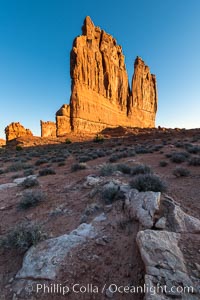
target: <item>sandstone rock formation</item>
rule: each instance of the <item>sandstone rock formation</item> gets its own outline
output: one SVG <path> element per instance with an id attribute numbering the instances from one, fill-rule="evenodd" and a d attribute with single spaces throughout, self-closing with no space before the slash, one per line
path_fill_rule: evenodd
<path id="1" fill-rule="evenodd" d="M 44 121 L 40 121 L 41 129 L 41 137 L 56 137 L 56 123 L 54 122 L 49 121 L 45 122 Z"/>
<path id="2" fill-rule="evenodd" d="M 12 123 L 8 125 L 5 129 L 6 139 L 7 142 L 14 139 L 20 137 L 25 136 L 29 137 L 34 135 L 32 133 L 29 129 L 25 129 L 19 122 L 12 122 Z"/>
<path id="3" fill-rule="evenodd" d="M 93 133 L 98 132 L 107 127 L 127 126 L 132 127 L 155 127 L 155 117 L 157 109 L 157 98 L 156 81 L 155 76 L 151 74 L 149 69 L 142 60 L 141 58 L 137 57 L 134 66 L 134 73 L 132 81 L 132 89 L 130 90 L 123 52 L 121 46 L 119 46 L 114 38 L 98 27 L 95 27 L 90 17 L 86 17 L 82 30 L 82 35 L 75 38 L 70 57 L 70 72 L 72 81 L 70 105 L 63 105 L 56 115 L 57 129 L 57 135 L 60 136 L 72 131 L 77 132 L 88 132 Z"/>

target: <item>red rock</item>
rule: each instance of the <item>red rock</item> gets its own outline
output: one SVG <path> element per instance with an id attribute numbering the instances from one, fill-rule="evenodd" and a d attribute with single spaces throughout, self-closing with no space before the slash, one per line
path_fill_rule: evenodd
<path id="1" fill-rule="evenodd" d="M 24 136 L 31 137 L 33 136 L 32 132 L 28 129 L 26 129 L 18 122 L 12 122 L 12 123 L 8 125 L 5 129 L 6 139 L 7 142 L 11 140 L 16 139 L 16 138 Z"/>
<path id="2" fill-rule="evenodd" d="M 56 123 L 54 122 L 49 121 L 45 122 L 44 121 L 40 121 L 41 129 L 41 137 L 56 137 Z"/>
<path id="3" fill-rule="evenodd" d="M 76 132 L 86 132 L 93 133 L 98 132 L 107 127 L 115 127 L 119 126 L 130 127 L 155 127 L 155 118 L 157 107 L 157 98 L 156 81 L 155 76 L 151 74 L 149 69 L 139 57 L 136 58 L 134 66 L 134 73 L 132 81 L 132 91 L 130 91 L 124 57 L 121 46 L 119 46 L 114 38 L 98 27 L 95 27 L 90 17 L 86 17 L 82 30 L 82 35 L 75 38 L 70 57 L 70 73 L 72 78 L 70 105 L 62 108 L 57 112 L 57 136 L 63 135 L 71 131 Z"/>

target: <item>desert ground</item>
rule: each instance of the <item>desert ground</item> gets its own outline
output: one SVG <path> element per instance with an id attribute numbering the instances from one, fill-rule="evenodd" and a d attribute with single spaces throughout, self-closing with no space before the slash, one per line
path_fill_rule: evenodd
<path id="1" fill-rule="evenodd" d="M 0 246 L 1 292 L 0 299 L 40 299 L 44 300 L 55 299 L 124 299 L 144 299 L 144 293 L 120 293 L 110 294 L 107 288 L 112 282 L 118 286 L 136 286 L 144 284 L 145 267 L 136 242 L 136 237 L 140 227 L 139 221 L 129 216 L 124 206 L 125 199 L 123 192 L 113 192 L 113 186 L 122 185 L 126 187 L 141 173 L 148 173 L 159 177 L 165 188 L 161 193 L 177 202 L 183 211 L 193 217 L 200 219 L 200 130 L 172 130 L 168 129 L 134 130 L 119 128 L 104 131 L 103 135 L 95 139 L 89 138 L 84 141 L 84 137 L 79 138 L 71 136 L 67 139 L 53 140 L 49 143 L 38 138 L 27 140 L 19 139 L 5 147 L 0 148 L 0 202 L 1 224 L 0 231 L 1 241 Z M 86 239 L 70 250 L 60 266 L 53 281 L 42 277 L 36 279 L 32 277 L 20 278 L 16 277 L 22 266 L 24 255 L 42 239 L 46 240 L 68 234 L 82 224 L 93 224 L 97 234 Z M 200 275 L 200 241 L 199 234 L 187 234 L 181 243 L 188 274 L 195 275 L 198 279 Z M 28 291 L 27 284 L 37 282 L 49 285 L 55 283 L 65 286 L 71 286 L 75 283 L 85 287 L 89 284 L 98 287 L 98 293 L 90 291 L 75 293 L 71 291 L 64 296 L 57 292 L 51 293 Z M 112 190 L 104 188 L 112 183 Z M 28 176 L 29 180 L 24 181 L 20 179 Z M 138 165 L 142 171 L 137 171 Z M 177 297 L 172 299 L 181 299 Z"/>

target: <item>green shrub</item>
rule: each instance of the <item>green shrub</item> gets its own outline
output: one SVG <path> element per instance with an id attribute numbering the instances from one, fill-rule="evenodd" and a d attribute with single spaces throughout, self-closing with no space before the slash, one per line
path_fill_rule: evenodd
<path id="1" fill-rule="evenodd" d="M 44 233 L 39 225 L 30 224 L 22 223 L 13 228 L 6 236 L 1 238 L 0 241 L 0 247 L 6 249 L 16 249 L 21 252 L 23 252 L 27 250 L 30 246 L 34 245 L 34 246 L 41 241 L 47 238 L 47 235 Z"/>
<path id="2" fill-rule="evenodd" d="M 41 190 L 27 190 L 29 191 L 25 191 L 22 195 L 22 197 L 18 205 L 18 208 L 21 209 L 27 209 L 31 207 L 34 207 L 38 205 L 43 201 L 44 201 L 46 196 L 45 195 Z"/>
<path id="3" fill-rule="evenodd" d="M 72 142 L 68 137 L 65 141 L 66 144 L 71 144 Z"/>
<path id="4" fill-rule="evenodd" d="M 145 192 L 146 191 L 163 192 L 166 191 L 166 185 L 164 182 L 163 183 L 159 177 L 151 174 L 139 174 L 141 175 L 137 175 L 130 183 L 131 188 L 134 188 L 141 192 L 141 191 Z"/>
<path id="5" fill-rule="evenodd" d="M 93 141 L 97 143 L 102 142 L 104 142 L 104 136 L 100 134 L 97 134 L 94 139 Z"/>
<path id="6" fill-rule="evenodd" d="M 131 175 L 135 176 L 133 175 L 144 174 L 148 174 L 153 173 L 151 169 L 148 165 L 146 165 L 140 164 L 142 165 L 138 165 L 134 167 L 132 167 L 131 171 Z"/>
<path id="7" fill-rule="evenodd" d="M 16 151 L 20 151 L 23 150 L 23 147 L 19 145 L 16 146 Z"/>
<path id="8" fill-rule="evenodd" d="M 190 175 L 190 171 L 188 169 L 180 167 L 178 167 L 174 170 L 173 171 L 173 175 L 175 175 L 177 177 L 186 177 Z"/>

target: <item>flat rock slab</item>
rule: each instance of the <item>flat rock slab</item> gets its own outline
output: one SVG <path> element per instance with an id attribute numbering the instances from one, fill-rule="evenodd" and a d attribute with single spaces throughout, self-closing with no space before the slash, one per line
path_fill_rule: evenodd
<path id="1" fill-rule="evenodd" d="M 83 223 L 75 230 L 68 234 L 63 235 L 56 238 L 49 239 L 41 242 L 36 246 L 33 246 L 29 249 L 24 257 L 22 269 L 17 273 L 16 278 L 19 279 L 31 278 L 34 279 L 45 279 L 54 280 L 58 274 L 62 263 L 65 259 L 70 251 L 77 246 L 85 242 L 89 238 L 95 238 L 96 234 L 94 227 L 90 224 Z"/>
<path id="2" fill-rule="evenodd" d="M 192 276 L 188 274 L 188 266 L 185 260 L 180 246 L 181 234 L 167 231 L 160 231 L 147 230 L 143 231 L 140 231 L 137 236 L 137 243 L 139 247 L 143 262 L 144 262 L 146 271 L 145 280 L 145 284 L 152 290 L 147 292 L 145 298 L 146 300 L 165 299 L 191 299 L 193 300 L 200 299 L 200 277 L 194 275 Z M 163 286 L 164 292 L 160 289 L 156 290 L 157 286 Z M 182 289 L 185 288 L 185 293 Z"/>

